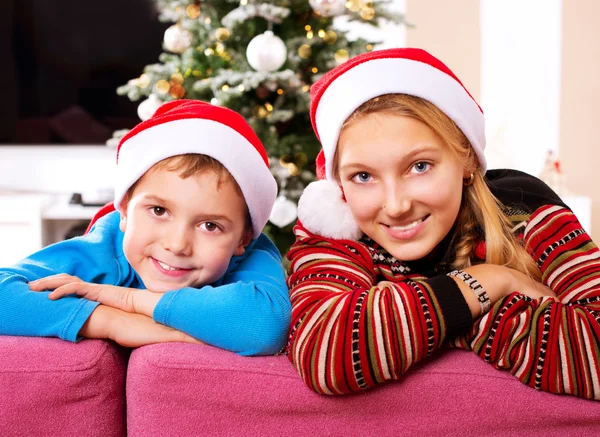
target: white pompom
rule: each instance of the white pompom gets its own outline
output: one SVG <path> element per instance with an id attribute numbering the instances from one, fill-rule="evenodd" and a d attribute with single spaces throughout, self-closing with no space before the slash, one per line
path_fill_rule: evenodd
<path id="1" fill-rule="evenodd" d="M 349 206 L 343 199 L 340 187 L 335 183 L 325 180 L 321 180 L 309 184 L 305 189 L 298 203 L 298 217 L 303 226 L 310 232 L 327 238 L 352 240 L 356 241 L 360 239 L 363 234 L 355 220 Z"/>

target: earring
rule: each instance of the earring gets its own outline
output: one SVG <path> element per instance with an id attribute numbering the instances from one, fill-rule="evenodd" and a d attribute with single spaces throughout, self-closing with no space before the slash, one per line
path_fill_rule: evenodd
<path id="1" fill-rule="evenodd" d="M 468 179 L 463 179 L 463 185 L 465 186 L 469 186 L 473 184 L 475 178 L 473 173 L 471 173 Z"/>

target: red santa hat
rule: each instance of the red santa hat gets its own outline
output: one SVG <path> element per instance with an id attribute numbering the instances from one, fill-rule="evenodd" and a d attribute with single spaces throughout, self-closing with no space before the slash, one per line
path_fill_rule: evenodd
<path id="1" fill-rule="evenodd" d="M 241 115 L 229 109 L 194 100 L 183 99 L 166 103 L 159 108 L 151 118 L 137 125 L 121 139 L 117 149 L 117 172 L 114 204 L 117 209 L 123 211 L 121 203 L 128 189 L 154 165 L 164 159 L 181 154 L 204 154 L 216 159 L 228 170 L 241 189 L 251 217 L 254 239 L 259 236 L 268 219 L 277 194 L 277 184 L 269 169 L 269 160 L 265 149 L 258 137 Z"/>
<path id="2" fill-rule="evenodd" d="M 485 143 L 485 125 L 483 111 L 461 82 L 445 64 L 424 50 L 412 48 L 396 48 L 369 52 L 357 56 L 340 65 L 327 73 L 311 87 L 311 108 L 310 115 L 313 128 L 322 145 L 323 150 L 317 159 L 317 172 L 319 177 L 335 183 L 332 173 L 333 159 L 342 127 L 347 118 L 362 104 L 378 96 L 389 94 L 406 94 L 422 98 L 432 103 L 454 121 L 470 142 L 478 158 L 480 167 L 485 173 L 487 163 L 484 155 Z M 344 229 L 336 224 L 341 220 L 350 223 L 351 212 L 344 201 L 337 210 L 329 209 L 329 217 L 322 217 L 323 197 L 318 201 L 312 198 L 321 196 L 320 189 L 308 186 L 300 201 L 298 213 L 300 221 L 310 231 L 330 238 L 347 239 L 358 239 L 361 233 L 354 221 Z M 312 211 L 314 202 L 319 206 L 319 211 Z M 325 182 L 312 183 L 324 187 Z M 331 193 L 333 188 L 329 187 L 324 190 Z M 325 220 L 332 222 L 325 224 Z"/>

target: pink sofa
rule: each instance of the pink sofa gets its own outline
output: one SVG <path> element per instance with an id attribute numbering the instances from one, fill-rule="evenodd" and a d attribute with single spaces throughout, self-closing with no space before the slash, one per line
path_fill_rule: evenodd
<path id="1" fill-rule="evenodd" d="M 392 383 L 359 395 L 340 397 L 328 397 L 315 394 L 305 386 L 285 356 L 267 357 L 243 357 L 207 346 L 180 344 L 162 344 L 143 347 L 132 352 L 129 362 L 127 381 L 127 422 L 129 436 L 164 435 L 256 436 L 273 435 L 316 436 L 327 435 L 394 436 L 480 436 L 484 435 L 513 436 L 600 436 L 600 402 L 539 392 L 526 386 L 510 375 L 496 370 L 470 352 L 455 350 L 442 351 L 427 363 L 411 372 L 402 383 Z"/>
<path id="2" fill-rule="evenodd" d="M 0 436 L 56 436 L 233 436 L 293 435 L 298 436 L 344 435 L 379 436 L 572 436 L 600 436 L 600 402 L 539 392 L 527 387 L 508 374 L 496 370 L 471 353 L 457 350 L 442 351 L 422 366 L 417 367 L 400 383 L 393 383 L 356 396 L 326 397 L 315 394 L 305 386 L 285 356 L 265 357 L 243 357 L 211 347 L 173 343 L 147 346 L 132 351 L 127 365 L 127 352 L 109 342 L 88 340 L 73 344 L 54 339 L 0 337 Z M 127 402 L 125 414 L 125 389 Z"/>
<path id="3" fill-rule="evenodd" d="M 128 352 L 109 341 L 95 340 L 85 340 L 75 344 L 52 338 L 39 338 L 0 336 L 0 436 L 89 436 L 118 437 L 126 435 L 125 406 L 125 378 Z"/>

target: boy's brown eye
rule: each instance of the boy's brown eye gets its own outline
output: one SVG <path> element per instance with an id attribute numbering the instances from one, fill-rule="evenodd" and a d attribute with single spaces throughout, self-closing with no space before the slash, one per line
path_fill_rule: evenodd
<path id="1" fill-rule="evenodd" d="M 161 216 L 165 214 L 165 209 L 161 207 L 153 207 L 153 213 L 157 216 Z"/>
<path id="2" fill-rule="evenodd" d="M 219 228 L 218 227 L 215 223 L 210 222 L 206 222 L 205 224 L 205 228 L 209 231 L 213 231 Z"/>

